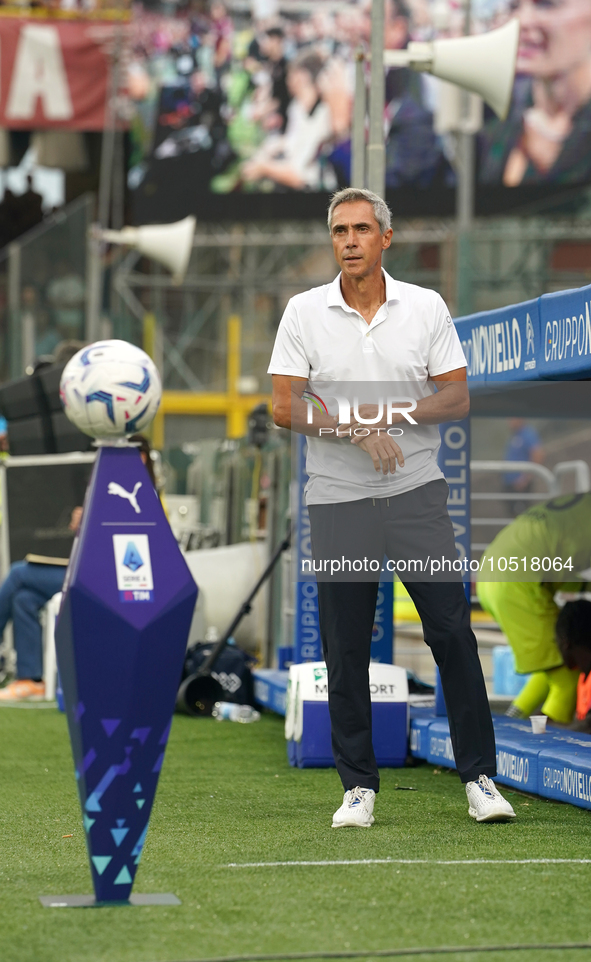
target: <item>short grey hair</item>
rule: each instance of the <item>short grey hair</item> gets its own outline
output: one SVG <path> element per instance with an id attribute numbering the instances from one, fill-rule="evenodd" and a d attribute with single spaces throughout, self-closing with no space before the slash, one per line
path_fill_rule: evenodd
<path id="1" fill-rule="evenodd" d="M 368 201 L 372 206 L 375 218 L 383 235 L 391 226 L 391 212 L 384 200 L 377 194 L 367 189 L 361 188 L 348 187 L 338 191 L 332 196 L 328 211 L 328 227 L 330 232 L 332 229 L 332 219 L 335 210 L 340 204 L 359 201 Z"/>

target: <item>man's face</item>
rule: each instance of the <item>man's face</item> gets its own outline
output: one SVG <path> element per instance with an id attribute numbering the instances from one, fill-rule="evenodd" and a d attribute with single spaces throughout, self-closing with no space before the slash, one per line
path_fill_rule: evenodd
<path id="1" fill-rule="evenodd" d="M 342 272 L 351 278 L 359 278 L 369 275 L 381 261 L 382 252 L 391 245 L 392 229 L 383 234 L 375 218 L 372 205 L 368 201 L 362 200 L 342 203 L 335 208 L 332 218 L 331 236 L 335 258 Z"/>
<path id="2" fill-rule="evenodd" d="M 520 418 L 509 418 L 509 427 L 512 433 L 516 433 L 522 430 L 525 425 L 525 420 Z"/>
<path id="3" fill-rule="evenodd" d="M 283 55 L 283 38 L 280 36 L 267 34 L 263 36 L 260 42 L 261 49 L 267 58 L 273 61 L 279 61 Z"/>
<path id="4" fill-rule="evenodd" d="M 519 18 L 521 28 L 517 64 L 518 72 L 545 79 L 549 79 L 572 70 L 591 59 L 591 3 L 587 0 L 512 0 L 511 8 Z"/>

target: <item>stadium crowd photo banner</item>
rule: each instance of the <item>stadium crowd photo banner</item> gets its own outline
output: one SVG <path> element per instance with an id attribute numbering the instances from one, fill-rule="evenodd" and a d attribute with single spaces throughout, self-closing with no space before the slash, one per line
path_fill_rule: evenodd
<path id="1" fill-rule="evenodd" d="M 180 219 L 193 212 L 202 219 L 256 217 L 275 219 L 323 216 L 329 193 L 351 183 L 351 127 L 357 53 L 370 51 L 372 5 L 364 0 L 335 3 L 330 0 L 253 0 L 249 2 L 201 4 L 198 17 L 182 6 L 140 0 L 135 6 L 129 32 L 130 167 L 128 180 L 136 224 Z M 534 4 L 529 0 L 475 0 L 471 5 L 471 34 L 484 35 L 516 18 L 521 28 L 515 82 L 508 116 L 502 121 L 486 105 L 475 110 L 474 135 L 477 141 L 476 206 L 483 213 L 493 213 L 591 182 L 591 103 L 588 79 L 591 75 L 591 4 L 578 0 Z M 387 196 L 399 216 L 440 216 L 453 213 L 456 176 L 451 118 L 454 88 L 404 65 L 384 70 L 385 181 Z M 459 38 L 465 33 L 465 5 L 452 0 L 427 3 L 391 0 L 385 5 L 384 50 L 390 53 L 407 49 L 409 42 Z M 564 131 L 555 132 L 556 114 L 565 117 Z"/>
<path id="2" fill-rule="evenodd" d="M 112 903 L 154 904 L 178 904 L 175 895 L 130 895 L 146 836 L 160 771 L 161 771 L 198 590 L 174 538 L 159 499 L 137 449 L 131 446 L 101 446 L 86 496 L 82 524 L 72 552 L 56 632 L 57 654 L 95 895 L 43 896 L 44 906 L 88 905 Z"/>

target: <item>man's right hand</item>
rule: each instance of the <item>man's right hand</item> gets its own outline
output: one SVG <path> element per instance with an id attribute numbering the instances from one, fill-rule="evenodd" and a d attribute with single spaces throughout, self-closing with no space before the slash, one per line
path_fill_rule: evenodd
<path id="1" fill-rule="evenodd" d="M 394 474 L 398 463 L 402 468 L 405 462 L 402 450 L 389 434 L 384 432 L 373 431 L 366 436 L 353 438 L 352 442 L 370 455 L 376 472 L 382 472 L 385 476 L 389 473 Z"/>

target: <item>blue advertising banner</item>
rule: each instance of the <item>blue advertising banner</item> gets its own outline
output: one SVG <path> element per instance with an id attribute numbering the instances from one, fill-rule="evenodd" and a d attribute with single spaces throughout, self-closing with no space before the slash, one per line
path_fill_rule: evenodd
<path id="1" fill-rule="evenodd" d="M 455 322 L 468 363 L 468 379 L 470 383 L 497 383 L 546 379 L 560 380 L 579 379 L 591 376 L 591 285 L 582 288 L 544 295 L 539 298 L 496 310 L 459 318 Z"/>
<path id="2" fill-rule="evenodd" d="M 101 447 L 99 451 L 85 502 L 81 531 L 75 543 L 65 581 L 63 602 L 56 629 L 56 645 L 88 852 L 97 902 L 127 902 L 148 830 L 149 820 L 168 738 L 197 593 L 197 589 L 173 535 L 151 480 L 136 448 Z"/>
<path id="3" fill-rule="evenodd" d="M 443 473 L 449 486 L 448 511 L 453 525 L 456 549 L 461 566 L 462 577 L 468 593 L 470 585 L 471 536 L 470 518 L 470 418 L 460 421 L 440 424 L 441 445 L 438 457 L 439 466 Z"/>
<path id="4" fill-rule="evenodd" d="M 585 808 L 591 808 L 591 737 L 581 733 L 562 734 L 559 729 L 549 729 L 545 735 L 534 735 L 529 724 L 494 715 L 497 767 L 497 781 L 510 787 Z M 410 751 L 413 756 L 426 759 L 434 764 L 455 767 L 448 722 L 439 720 L 430 710 L 411 708 L 410 737 Z"/>
<path id="5" fill-rule="evenodd" d="M 591 753 L 588 745 L 582 744 L 577 750 L 553 745 L 539 753 L 538 762 L 538 784 L 537 791 L 539 795 L 572 804 L 578 807 L 591 808 Z"/>
<path id="6" fill-rule="evenodd" d="M 374 625 L 372 634 L 371 661 L 393 664 L 393 658 L 393 581 L 383 581 L 379 584 Z"/>
<path id="7" fill-rule="evenodd" d="M 449 486 L 447 507 L 454 531 L 455 544 L 461 566 L 461 572 L 466 596 L 469 603 L 471 598 L 471 577 L 470 570 L 471 554 L 470 447 L 470 418 L 466 418 L 461 421 L 444 423 L 439 426 L 441 439 L 441 445 L 438 456 L 438 462 Z M 446 709 L 439 671 L 437 667 L 436 672 L 436 715 L 446 715 Z"/>
<path id="8" fill-rule="evenodd" d="M 534 300 L 463 318 L 455 321 L 467 362 L 468 379 L 473 383 L 500 382 L 518 380 L 522 381 L 539 378 L 540 326 L 540 315 L 539 300 Z"/>
<path id="9" fill-rule="evenodd" d="M 307 442 L 305 435 L 295 434 L 295 483 L 293 491 L 294 504 L 292 508 L 292 514 L 295 519 L 294 561 L 295 593 L 294 635 L 293 644 L 294 648 L 293 657 L 294 663 L 323 660 L 318 613 L 318 589 L 315 576 L 312 572 L 305 571 L 301 561 L 312 559 L 309 513 L 305 502 L 305 488 L 308 478 L 306 467 Z"/>
<path id="10" fill-rule="evenodd" d="M 545 295 L 540 298 L 540 324 L 541 328 L 540 351 L 540 365 L 541 375 L 547 377 L 573 378 L 587 376 L 591 365 L 591 285 L 580 289 Z"/>

